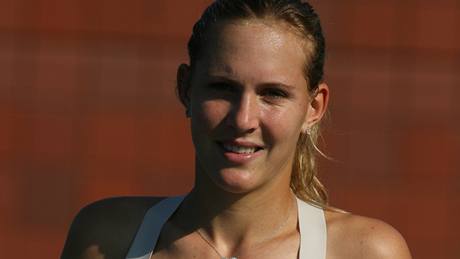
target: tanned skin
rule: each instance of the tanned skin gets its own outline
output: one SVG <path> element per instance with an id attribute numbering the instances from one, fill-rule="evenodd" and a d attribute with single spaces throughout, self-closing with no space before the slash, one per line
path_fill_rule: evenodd
<path id="1" fill-rule="evenodd" d="M 99 201 L 85 207 L 79 212 L 71 226 L 62 254 L 60 259 L 113 259 L 124 259 L 147 210 L 164 198 L 160 197 L 127 197 L 125 198 L 113 198 Z M 359 216 L 348 213 L 326 211 L 327 231 L 328 235 L 327 252 L 327 259 L 346 259 L 350 258 L 357 259 L 411 259 L 410 253 L 405 241 L 399 232 L 389 225 L 379 220 Z"/>

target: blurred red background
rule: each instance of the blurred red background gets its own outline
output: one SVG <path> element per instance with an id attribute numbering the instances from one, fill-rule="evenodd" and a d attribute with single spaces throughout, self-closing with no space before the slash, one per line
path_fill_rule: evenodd
<path id="1" fill-rule="evenodd" d="M 114 1 L 0 0 L 0 251 L 3 258 L 29 257 L 58 258 L 70 223 L 80 207 L 92 201 L 111 196 L 132 195 L 169 195 L 190 191 L 193 180 L 193 150 L 184 111 L 174 94 L 176 67 L 182 62 L 187 62 L 186 45 L 193 24 L 209 0 Z M 405 236 L 415 258 L 422 259 L 443 258 L 460 258 L 460 160 L 460 101 L 460 3 L 456 0 L 373 0 L 321 1 L 312 1 L 320 13 L 328 42 L 327 80 L 332 91 L 330 122 L 326 126 L 324 150 L 338 161 L 320 160 L 321 174 L 330 192 L 332 204 L 355 213 L 383 219 L 396 227 Z"/>

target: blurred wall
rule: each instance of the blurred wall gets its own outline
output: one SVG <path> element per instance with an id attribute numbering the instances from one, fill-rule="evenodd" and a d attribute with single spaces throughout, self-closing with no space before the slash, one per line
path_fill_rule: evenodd
<path id="1" fill-rule="evenodd" d="M 37 256 L 41 258 L 58 258 L 69 224 L 79 208 L 92 201 L 110 196 L 131 195 L 169 195 L 188 192 L 193 182 L 193 149 L 184 112 L 174 93 L 176 67 L 187 60 L 185 45 L 193 24 L 208 1 L 203 0 L 107 1 L 0 0 L 0 250 L 3 258 Z M 326 125 L 324 150 L 336 161 L 321 160 L 321 174 L 330 192 L 332 204 L 355 213 L 380 218 L 395 226 L 406 238 L 416 259 L 460 258 L 460 179 L 460 136 L 460 87 L 460 2 L 453 0 L 430 1 L 426 0 L 373 0 L 321 1 L 312 1 L 320 13 L 328 42 L 327 80 L 332 91 L 330 120 Z"/>

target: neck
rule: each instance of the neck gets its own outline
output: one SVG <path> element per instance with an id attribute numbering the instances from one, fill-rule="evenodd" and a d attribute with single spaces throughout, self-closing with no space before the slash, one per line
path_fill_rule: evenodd
<path id="1" fill-rule="evenodd" d="M 198 229 L 205 234 L 216 247 L 224 254 L 234 254 L 238 251 L 244 250 L 247 247 L 252 247 L 274 238 L 280 235 L 289 229 L 292 231 L 297 224 L 296 216 L 297 212 L 296 207 L 295 198 L 288 185 L 287 188 L 280 190 L 262 189 L 243 194 L 237 194 L 226 192 L 220 189 L 211 191 L 195 187 L 192 191 L 186 198 L 177 213 L 177 222 L 182 222 L 179 224 L 181 228 L 190 233 Z M 187 221 L 186 226 L 182 223 Z"/>

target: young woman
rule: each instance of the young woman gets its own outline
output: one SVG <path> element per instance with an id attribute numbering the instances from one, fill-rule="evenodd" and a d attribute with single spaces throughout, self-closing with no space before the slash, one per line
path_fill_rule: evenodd
<path id="1" fill-rule="evenodd" d="M 309 4 L 298 0 L 217 0 L 209 6 L 195 26 L 188 47 L 191 64 L 180 64 L 177 80 L 179 96 L 190 119 L 192 136 L 196 152 L 195 183 L 193 190 L 184 197 L 160 198 L 116 198 L 97 202 L 83 209 L 73 223 L 61 258 L 265 258 L 320 259 L 351 258 L 380 258 L 403 259 L 411 258 L 405 241 L 397 231 L 383 222 L 342 212 L 328 207 L 326 192 L 316 176 L 315 157 L 319 123 L 326 110 L 330 90 L 323 80 L 323 69 L 325 45 L 318 16 Z"/>

